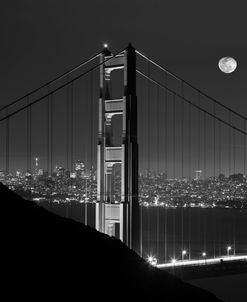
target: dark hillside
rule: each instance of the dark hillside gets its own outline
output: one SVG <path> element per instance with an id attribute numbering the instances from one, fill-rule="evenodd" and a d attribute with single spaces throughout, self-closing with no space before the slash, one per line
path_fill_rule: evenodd
<path id="1" fill-rule="evenodd" d="M 1 248 L 3 252 L 1 259 L 1 277 L 3 288 L 2 295 L 7 293 L 9 302 L 13 297 L 17 301 L 29 299 L 33 301 L 52 299 L 58 301 L 64 298 L 69 301 L 90 301 L 108 299 L 118 301 L 124 299 L 140 301 L 155 301 L 158 297 L 160 301 L 219 301 L 216 297 L 205 291 L 190 285 L 160 270 L 149 265 L 135 253 L 129 249 L 120 241 L 100 233 L 93 229 L 68 219 L 62 218 L 51 213 L 33 203 L 23 199 L 0 184 L 2 227 L 2 236 Z"/>

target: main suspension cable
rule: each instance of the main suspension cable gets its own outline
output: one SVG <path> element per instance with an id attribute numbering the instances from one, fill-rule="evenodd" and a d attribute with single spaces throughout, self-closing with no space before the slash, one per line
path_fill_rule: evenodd
<path id="1" fill-rule="evenodd" d="M 46 83 L 33 90 L 21 97 L 0 108 L 0 112 L 7 108 L 11 107 L 12 106 L 26 98 L 30 97 L 33 94 L 37 92 L 43 88 L 47 87 L 61 79 L 67 76 L 73 72 L 84 66 L 98 57 L 102 52 L 102 51 L 94 55 L 88 59 L 84 61 L 78 65 L 70 69 L 59 76 L 58 76 Z"/>
<path id="2" fill-rule="evenodd" d="M 83 73 L 79 75 L 67 82 L 52 90 L 50 90 L 50 92 L 38 98 L 34 101 L 30 102 L 28 105 L 24 105 L 24 106 L 20 108 L 0 119 L 0 122 L 3 121 L 12 116 L 39 102 L 44 99 L 65 87 L 73 82 L 74 82 L 79 79 L 88 74 L 102 65 L 111 60 L 122 52 L 123 50 L 114 55 L 113 56 L 94 66 L 88 70 Z"/>
<path id="3" fill-rule="evenodd" d="M 206 110 L 193 103 L 184 97 L 182 97 L 177 93 L 173 91 L 173 90 L 169 88 L 157 81 L 152 78 L 149 77 L 142 72 L 138 70 L 136 70 L 137 73 L 145 78 L 149 80 L 155 84 L 158 85 L 164 89 L 166 89 L 173 94 L 178 97 L 179 97 L 192 106 L 196 108 L 210 116 L 216 119 L 222 123 L 241 133 L 245 135 L 247 135 L 247 132 L 240 129 L 235 126 L 230 124 L 230 123 L 225 121 L 218 117 Z"/>
<path id="4" fill-rule="evenodd" d="M 191 88 L 197 91 L 202 95 L 209 99 L 213 102 L 217 104 L 227 110 L 232 111 L 230 112 L 245 120 L 247 120 L 247 117 L 244 116 L 228 107 L 219 101 L 214 98 L 210 96 L 204 92 L 198 89 L 194 86 L 192 85 L 188 82 L 184 80 L 180 77 L 176 75 L 167 69 L 163 67 L 159 64 L 154 61 L 149 57 L 145 55 L 141 52 L 137 50 L 136 49 L 136 53 L 143 57 L 143 58 L 147 60 L 154 65 L 174 78 L 182 82 Z"/>

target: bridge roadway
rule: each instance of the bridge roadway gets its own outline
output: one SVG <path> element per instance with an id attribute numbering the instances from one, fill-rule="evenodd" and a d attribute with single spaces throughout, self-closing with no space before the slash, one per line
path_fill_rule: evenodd
<path id="1" fill-rule="evenodd" d="M 163 264 L 158 264 L 157 267 L 160 268 L 167 268 L 183 266 L 208 265 L 212 264 L 221 263 L 223 259 L 223 261 L 232 261 L 243 260 L 247 261 L 247 255 L 229 255 L 231 256 L 226 256 L 215 258 L 208 258 L 197 260 L 176 260 L 176 262 L 172 262 Z"/>
<path id="2" fill-rule="evenodd" d="M 162 264 L 158 264 L 157 267 L 165 270 L 172 274 L 173 274 L 180 278 L 185 280 L 189 280 L 205 278 L 243 273 L 247 273 L 247 255 L 230 255 L 232 256 L 227 256 L 215 258 L 208 258 L 197 260 L 178 260 L 174 262 Z"/>

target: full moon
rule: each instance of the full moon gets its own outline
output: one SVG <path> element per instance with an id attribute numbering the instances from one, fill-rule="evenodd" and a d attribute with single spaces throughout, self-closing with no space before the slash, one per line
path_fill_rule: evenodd
<path id="1" fill-rule="evenodd" d="M 219 68 L 222 72 L 227 73 L 231 73 L 236 69 L 237 65 L 237 63 L 235 59 L 231 57 L 224 57 L 220 59 L 218 63 Z"/>

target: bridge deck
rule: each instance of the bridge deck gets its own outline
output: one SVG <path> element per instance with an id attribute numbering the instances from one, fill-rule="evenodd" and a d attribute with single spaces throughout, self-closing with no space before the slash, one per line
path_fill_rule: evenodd
<path id="1" fill-rule="evenodd" d="M 161 269 L 164 269 L 182 279 L 187 280 L 206 278 L 225 275 L 245 273 L 247 272 L 247 256 L 243 255 L 239 255 L 237 256 L 232 256 L 217 258 L 200 260 L 182 261 L 178 261 L 174 263 L 160 264 L 156 266 Z"/>

